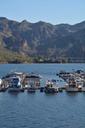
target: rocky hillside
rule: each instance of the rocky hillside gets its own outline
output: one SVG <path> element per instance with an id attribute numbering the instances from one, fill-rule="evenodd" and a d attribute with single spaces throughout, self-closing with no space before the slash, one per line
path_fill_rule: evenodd
<path id="1" fill-rule="evenodd" d="M 40 21 L 36 23 L 31 23 L 25 20 L 21 22 L 13 21 L 3 17 L 0 17 L 0 47 L 2 47 L 10 51 L 20 53 L 18 54 L 34 57 L 45 57 L 51 59 L 55 59 L 60 57 L 73 58 L 81 58 L 85 59 L 85 21 L 82 22 L 74 25 L 64 24 L 54 25 Z"/>

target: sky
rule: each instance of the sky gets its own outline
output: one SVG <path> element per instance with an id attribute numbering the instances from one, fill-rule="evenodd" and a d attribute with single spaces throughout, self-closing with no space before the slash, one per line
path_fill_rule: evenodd
<path id="1" fill-rule="evenodd" d="M 9 19 L 19 21 L 26 20 L 33 23 L 40 21 L 43 21 L 48 22 L 54 24 L 67 23 L 71 24 L 75 24 L 81 22 L 85 20 L 85 0 L 0 0 L 0 17 L 7 17 Z"/>

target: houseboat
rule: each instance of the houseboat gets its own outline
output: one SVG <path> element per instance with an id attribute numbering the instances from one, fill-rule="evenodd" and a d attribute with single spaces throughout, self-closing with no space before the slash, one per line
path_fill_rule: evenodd
<path id="1" fill-rule="evenodd" d="M 32 93 L 36 91 L 36 88 L 35 81 L 31 80 L 27 80 L 29 81 L 25 81 L 27 82 L 25 86 L 25 88 L 26 88 L 28 92 Z"/>
<path id="2" fill-rule="evenodd" d="M 82 92 L 85 92 L 85 79 L 83 82 L 82 88 Z"/>
<path id="3" fill-rule="evenodd" d="M 24 83 L 25 83 L 25 88 L 26 88 L 28 92 L 35 92 L 37 88 L 38 89 L 40 86 L 40 78 L 41 80 L 40 76 L 33 73 L 29 74 L 26 75 Z"/>
<path id="4" fill-rule="evenodd" d="M 67 92 L 78 92 L 79 90 L 79 84 L 78 86 L 74 78 L 70 78 L 68 83 L 67 84 L 65 88 Z"/>
<path id="5" fill-rule="evenodd" d="M 11 76 L 10 81 L 8 91 L 9 92 L 17 92 L 24 91 L 22 87 L 21 80 L 21 78 L 16 76 L 12 77 Z"/>
<path id="6" fill-rule="evenodd" d="M 26 73 L 22 72 L 11 72 L 9 73 L 8 73 L 3 77 L 2 78 L 5 88 L 9 88 L 8 87 L 10 84 L 13 77 L 19 77 L 20 79 L 21 84 L 23 85 L 23 82 L 26 75 Z"/>

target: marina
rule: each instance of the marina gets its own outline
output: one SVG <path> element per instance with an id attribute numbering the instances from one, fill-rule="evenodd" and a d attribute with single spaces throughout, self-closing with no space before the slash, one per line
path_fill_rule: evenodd
<path id="1" fill-rule="evenodd" d="M 66 85 L 67 87 L 68 82 L 65 82 L 69 80 L 64 80 L 56 74 L 60 73 L 62 69 L 64 72 L 68 72 L 72 74 L 75 74 L 74 72 L 78 70 L 81 69 L 85 72 L 85 64 L 35 64 L 24 64 L 14 65 L 16 64 L 11 65 L 7 65 L 3 64 L 5 65 L 0 65 L 0 78 L 5 78 L 6 75 L 17 71 L 18 75 L 18 77 L 23 76 L 18 74 L 23 74 L 24 78 L 26 77 L 25 76 L 29 74 L 33 76 L 31 80 L 29 82 L 29 78 L 26 79 L 25 84 L 23 84 L 24 91 L 14 92 L 8 92 L 8 83 L 6 90 L 0 92 L 0 127 L 3 128 L 18 128 L 39 128 L 37 127 L 45 128 L 43 127 L 50 128 L 84 128 L 85 126 L 85 110 L 84 112 L 85 106 L 85 101 L 84 103 L 85 97 L 85 91 L 71 92 L 70 93 L 65 90 Z M 34 92 L 30 92 L 34 90 L 32 90 L 28 92 L 28 88 L 30 84 L 33 86 L 34 82 L 30 82 L 33 78 L 35 74 L 35 76 L 40 76 L 40 85 L 36 88 Z M 58 91 L 57 93 L 45 93 L 44 90 L 49 81 L 51 84 L 55 85 L 55 81 Z M 84 87 L 84 83 L 82 84 L 81 78 L 84 78 L 84 73 L 81 75 L 76 73 L 76 79 L 77 84 L 82 85 Z M 13 74 L 11 78 L 17 78 Z M 16 71 L 10 71 L 16 68 L 17 66 Z M 10 81 L 12 82 L 11 84 L 15 83 L 17 82 Z M 59 90 L 60 89 L 61 89 L 62 88 L 61 94 Z M 78 75 L 82 77 L 79 79 Z M 6 85 L 5 81 L 4 80 L 4 85 Z M 7 81 L 10 83 L 8 79 L 7 77 Z M 73 80 L 73 77 L 70 79 Z M 1 80 L 0 84 L 3 81 Z M 81 89 L 81 86 L 78 87 Z M 83 88 L 82 88 L 83 91 L 85 89 Z M 7 86 L 2 86 L 5 87 Z"/>
<path id="2" fill-rule="evenodd" d="M 17 71 L 13 71 L 8 73 L 2 77 L 1 76 L 0 83 L 0 92 L 6 92 L 4 91 L 13 92 L 22 92 L 26 91 L 30 93 L 36 92 L 36 90 L 40 90 L 40 92 L 51 93 L 56 93 L 65 91 L 68 92 L 85 92 L 85 70 L 77 69 L 79 70 L 75 70 L 71 69 L 73 70 L 69 72 L 70 71 L 61 70 L 57 73 L 55 74 L 56 78 L 58 77 L 58 79 L 54 79 L 55 78 L 51 79 L 46 79 L 45 82 L 43 78 L 44 77 L 40 75 L 42 74 L 38 74 L 31 72 L 32 73 Z M 65 83 L 61 86 L 58 84 L 58 81 L 64 81 Z M 44 81 L 44 83 L 43 87 L 40 81 Z"/>
<path id="3" fill-rule="evenodd" d="M 0 65 L 0 128 L 85 128 L 85 67 L 85 13 L 85 1 L 83 0 L 36 0 L 1 0 L 0 3 Z"/>
<path id="4" fill-rule="evenodd" d="M 30 74 L 21 72 L 10 72 L 12 73 L 7 73 L 7 75 L 2 77 L 2 79 L 0 79 L 0 89 L 3 93 L 4 90 L 7 90 L 9 92 L 24 92 L 26 90 L 29 92 L 35 92 L 36 89 L 39 89 L 40 85 L 40 76 L 37 75 L 33 73 Z"/>

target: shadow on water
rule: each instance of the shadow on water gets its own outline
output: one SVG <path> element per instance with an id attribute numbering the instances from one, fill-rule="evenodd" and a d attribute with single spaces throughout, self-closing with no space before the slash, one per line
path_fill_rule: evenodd
<path id="1" fill-rule="evenodd" d="M 57 95 L 57 93 L 51 94 L 53 93 L 45 93 L 45 96 L 53 97 Z"/>
<path id="2" fill-rule="evenodd" d="M 19 92 L 8 92 L 9 95 L 14 96 L 18 96 L 19 94 Z"/>
<path id="3" fill-rule="evenodd" d="M 31 95 L 32 96 L 37 95 L 35 93 L 27 92 L 27 95 Z"/>
<path id="4" fill-rule="evenodd" d="M 77 96 L 79 92 L 66 92 L 66 94 L 70 97 L 71 96 L 72 97 Z"/>

